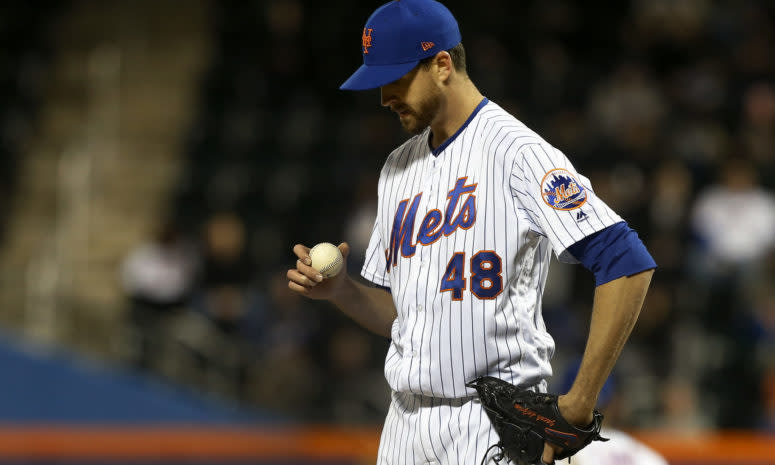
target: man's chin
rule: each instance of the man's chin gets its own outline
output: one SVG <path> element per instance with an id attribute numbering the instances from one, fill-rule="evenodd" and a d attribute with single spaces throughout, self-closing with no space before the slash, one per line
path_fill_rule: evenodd
<path id="1" fill-rule="evenodd" d="M 399 119 L 404 129 L 411 135 L 416 135 L 420 134 L 424 131 L 428 124 L 423 124 L 419 122 L 415 118 L 409 117 Z"/>

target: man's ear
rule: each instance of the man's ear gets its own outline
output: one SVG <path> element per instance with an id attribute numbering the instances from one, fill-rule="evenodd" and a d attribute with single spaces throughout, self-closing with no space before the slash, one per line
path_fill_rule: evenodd
<path id="1" fill-rule="evenodd" d="M 450 54 L 446 51 L 440 51 L 435 56 L 433 61 L 435 74 L 440 83 L 447 83 L 453 71 L 453 63 Z"/>

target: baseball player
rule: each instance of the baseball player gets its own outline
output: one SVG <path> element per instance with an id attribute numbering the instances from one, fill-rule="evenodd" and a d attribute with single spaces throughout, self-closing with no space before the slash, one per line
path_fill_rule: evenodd
<path id="1" fill-rule="evenodd" d="M 363 327 L 391 339 L 384 371 L 393 397 L 384 425 L 377 461 L 379 465 L 467 465 L 503 458 L 489 450 L 498 439 L 474 391 L 465 383 L 486 375 L 545 392 L 555 343 L 542 322 L 541 300 L 552 252 L 567 262 L 578 262 L 595 273 L 596 287 L 587 345 L 579 373 L 569 391 L 558 398 L 560 412 L 572 424 L 588 425 L 599 393 L 637 319 L 655 264 L 635 232 L 594 193 L 588 179 L 579 174 L 565 155 L 507 112 L 483 96 L 466 74 L 465 55 L 457 22 L 448 8 L 433 0 L 399 0 L 382 5 L 369 18 L 361 34 L 363 64 L 340 88 L 347 90 L 381 89 L 381 104 L 392 110 L 412 137 L 388 156 L 378 183 L 378 212 L 361 275 L 376 286 L 361 285 L 343 272 L 326 280 L 310 266 L 307 246 L 295 245 L 296 267 L 288 271 L 289 288 L 308 297 L 329 300 Z M 542 462 L 552 464 L 557 448 L 545 445 Z M 345 257 L 350 251 L 345 242 L 339 246 Z"/>

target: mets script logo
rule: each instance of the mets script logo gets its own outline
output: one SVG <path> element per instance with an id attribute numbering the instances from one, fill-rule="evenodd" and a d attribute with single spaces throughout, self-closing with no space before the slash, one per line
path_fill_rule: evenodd
<path id="1" fill-rule="evenodd" d="M 423 193 L 416 194 L 410 204 L 410 198 L 402 200 L 397 207 L 393 222 L 392 232 L 390 237 L 389 248 L 385 250 L 387 272 L 397 265 L 400 257 L 409 258 L 414 256 L 418 246 L 428 246 L 436 242 L 443 236 L 448 237 L 459 229 L 469 230 L 476 222 L 476 195 L 477 183 L 467 184 L 468 177 L 460 177 L 456 182 L 453 188 L 447 194 L 448 203 L 444 212 L 436 208 L 427 212 L 420 225 L 416 237 L 414 237 L 415 225 L 419 207 Z"/>
<path id="2" fill-rule="evenodd" d="M 364 28 L 362 38 L 363 53 L 368 55 L 368 48 L 372 46 L 372 36 L 371 36 L 373 29 L 371 28 Z"/>
<path id="3" fill-rule="evenodd" d="M 584 187 L 577 180 L 572 173 L 564 169 L 554 169 L 546 173 L 541 183 L 542 196 L 546 204 L 557 210 L 572 210 L 580 207 L 587 201 L 587 193 Z"/>

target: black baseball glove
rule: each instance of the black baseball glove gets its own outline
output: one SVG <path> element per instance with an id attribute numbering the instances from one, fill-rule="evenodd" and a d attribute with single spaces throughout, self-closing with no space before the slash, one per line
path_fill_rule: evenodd
<path id="1" fill-rule="evenodd" d="M 556 395 L 533 392 L 494 377 L 486 376 L 470 382 L 467 386 L 476 389 L 483 405 L 500 440 L 494 447 L 499 447 L 501 452 L 494 457 L 497 463 L 505 457 L 519 465 L 533 465 L 539 463 L 543 453 L 545 441 L 563 449 L 555 455 L 555 459 L 562 459 L 573 455 L 594 440 L 608 441 L 600 436 L 603 415 L 595 409 L 592 423 L 585 428 L 578 428 L 565 420 L 558 408 Z"/>

